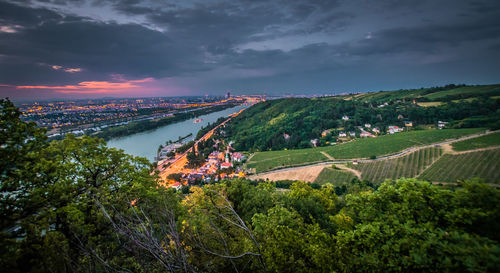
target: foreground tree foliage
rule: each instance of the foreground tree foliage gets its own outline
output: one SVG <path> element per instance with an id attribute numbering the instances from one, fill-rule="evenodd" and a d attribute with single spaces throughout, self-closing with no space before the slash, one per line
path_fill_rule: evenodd
<path id="1" fill-rule="evenodd" d="M 303 182 L 292 183 L 288 189 L 277 189 L 273 183 L 237 179 L 200 187 L 192 187 L 190 193 L 185 195 L 158 186 L 146 160 L 130 156 L 114 149 L 107 148 L 102 140 L 87 137 L 77 138 L 68 135 L 65 140 L 48 143 L 40 130 L 19 120 L 19 113 L 9 101 L 1 100 L 1 203 L 2 223 L 0 251 L 0 265 L 4 272 L 363 272 L 478 272 L 496 271 L 500 260 L 500 191 L 476 180 L 460 182 L 455 186 L 447 188 L 412 179 L 383 182 L 377 189 L 356 183 L 347 183 L 344 191 L 337 191 L 330 183 L 318 188 Z"/>

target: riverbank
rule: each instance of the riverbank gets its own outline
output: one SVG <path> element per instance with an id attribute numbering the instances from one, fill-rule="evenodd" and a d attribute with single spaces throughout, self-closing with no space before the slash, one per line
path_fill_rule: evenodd
<path id="1" fill-rule="evenodd" d="M 199 123 L 192 123 L 197 118 L 193 118 L 186 120 L 169 124 L 155 129 L 118 138 L 114 138 L 107 141 L 107 146 L 122 149 L 127 153 L 132 155 L 145 157 L 153 163 L 159 145 L 164 144 L 169 140 L 175 141 L 181 136 L 185 136 L 192 133 L 193 139 L 202 128 L 207 127 L 209 123 L 212 124 L 222 117 L 226 117 L 247 107 L 247 105 L 240 105 L 201 116 L 200 117 L 204 120 Z"/>
<path id="2" fill-rule="evenodd" d="M 114 127 L 109 127 L 97 132 L 92 135 L 98 137 L 108 140 L 115 138 L 123 137 L 156 129 L 164 126 L 189 119 L 196 118 L 200 116 L 220 111 L 240 105 L 241 104 L 231 103 L 229 104 L 219 105 L 210 107 L 187 112 L 183 112 L 177 113 L 172 116 L 167 117 L 155 120 L 147 120 L 135 122 L 132 122 L 128 124 Z"/>

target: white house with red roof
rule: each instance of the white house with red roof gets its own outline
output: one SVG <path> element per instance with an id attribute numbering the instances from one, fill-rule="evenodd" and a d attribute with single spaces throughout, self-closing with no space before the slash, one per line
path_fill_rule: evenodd
<path id="1" fill-rule="evenodd" d="M 182 184 L 179 182 L 177 182 L 173 184 L 168 187 L 173 188 L 175 188 L 173 189 L 180 190 L 182 188 Z"/>

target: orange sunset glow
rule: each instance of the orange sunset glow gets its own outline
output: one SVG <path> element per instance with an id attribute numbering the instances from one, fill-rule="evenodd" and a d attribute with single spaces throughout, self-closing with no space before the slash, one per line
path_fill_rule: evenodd
<path id="1" fill-rule="evenodd" d="M 129 80 L 122 82 L 96 81 L 87 81 L 81 82 L 75 85 L 51 86 L 40 85 L 26 86 L 16 86 L 16 89 L 31 89 L 50 90 L 54 90 L 58 93 L 75 94 L 88 94 L 111 93 L 124 93 L 138 90 L 144 88 L 141 84 L 145 83 L 149 83 L 154 81 L 154 79 L 150 77 L 142 79 L 136 80 Z"/>

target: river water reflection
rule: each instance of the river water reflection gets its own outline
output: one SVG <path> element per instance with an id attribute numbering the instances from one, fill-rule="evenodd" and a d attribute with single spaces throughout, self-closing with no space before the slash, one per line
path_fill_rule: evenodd
<path id="1" fill-rule="evenodd" d="M 154 161 L 158 146 L 169 140 L 177 140 L 179 136 L 183 137 L 191 133 L 194 135 L 185 141 L 193 139 L 201 128 L 209 123 L 214 123 L 219 117 L 226 117 L 230 114 L 237 112 L 248 106 L 241 105 L 235 107 L 212 113 L 195 118 L 161 127 L 157 129 L 128 136 L 109 140 L 107 143 L 108 147 L 112 147 L 122 149 L 127 153 L 132 155 L 145 157 L 152 162 Z M 204 120 L 198 123 L 193 123 L 196 118 L 201 118 Z"/>

